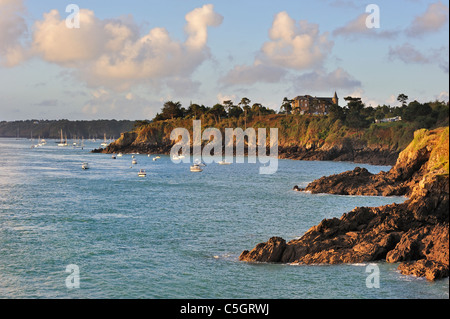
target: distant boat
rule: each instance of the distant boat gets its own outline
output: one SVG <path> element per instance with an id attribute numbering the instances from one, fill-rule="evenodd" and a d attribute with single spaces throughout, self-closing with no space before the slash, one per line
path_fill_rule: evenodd
<path id="1" fill-rule="evenodd" d="M 138 174 L 139 177 L 146 177 L 146 171 L 144 169 L 140 169 L 139 173 Z"/>
<path id="2" fill-rule="evenodd" d="M 175 155 L 173 155 L 172 158 L 174 160 L 178 160 L 181 158 L 179 156 Z"/>
<path id="3" fill-rule="evenodd" d="M 112 156 L 112 159 L 116 159 L 116 155 L 114 153 Z"/>
<path id="4" fill-rule="evenodd" d="M 82 163 L 82 169 L 85 170 L 89 169 L 89 164 L 87 162 L 83 162 L 85 163 Z"/>
<path id="5" fill-rule="evenodd" d="M 232 163 L 228 162 L 226 162 L 225 160 L 223 161 L 218 162 L 219 165 L 229 165 Z"/>
<path id="6" fill-rule="evenodd" d="M 205 163 L 202 161 L 198 159 L 194 161 L 194 165 L 195 164 L 199 166 L 203 167 L 207 166 L 206 163 Z"/>
<path id="7" fill-rule="evenodd" d="M 201 172 L 204 170 L 197 164 L 193 164 L 195 165 L 190 166 L 190 171 L 193 172 Z"/>
<path id="8" fill-rule="evenodd" d="M 106 138 L 106 132 L 104 135 L 104 142 L 102 143 L 101 144 L 102 147 L 107 147 L 108 145 Z"/>
<path id="9" fill-rule="evenodd" d="M 157 159 L 158 159 L 162 158 L 159 156 L 154 157 Z"/>
<path id="10" fill-rule="evenodd" d="M 153 157 L 153 161 L 156 161 L 157 160 L 156 156 L 154 159 Z"/>
<path id="11" fill-rule="evenodd" d="M 137 160 L 135 159 L 133 159 L 132 162 L 132 164 L 137 164 Z"/>
<path id="12" fill-rule="evenodd" d="M 64 141 L 63 137 L 63 132 L 61 128 L 61 139 L 59 145 L 58 143 L 58 147 L 63 147 L 68 146 L 67 141 L 67 137 L 65 141 Z"/>
<path id="13" fill-rule="evenodd" d="M 121 157 L 124 155 L 122 153 L 117 153 L 119 154 L 116 156 Z"/>

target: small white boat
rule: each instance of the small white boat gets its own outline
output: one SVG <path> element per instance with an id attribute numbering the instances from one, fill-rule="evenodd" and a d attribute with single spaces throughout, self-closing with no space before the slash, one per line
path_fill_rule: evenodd
<path id="1" fill-rule="evenodd" d="M 158 159 L 162 158 L 159 156 L 154 157 L 157 159 Z"/>
<path id="2" fill-rule="evenodd" d="M 207 166 L 206 163 L 205 163 L 202 161 L 198 159 L 194 161 L 194 165 L 195 164 L 199 166 L 203 167 Z"/>
<path id="3" fill-rule="evenodd" d="M 132 155 L 133 160 L 135 157 L 135 155 Z"/>
<path id="4" fill-rule="evenodd" d="M 153 157 L 153 161 L 156 161 L 157 160 L 156 156 L 154 159 Z"/>
<path id="5" fill-rule="evenodd" d="M 220 165 L 229 165 L 232 163 L 224 161 L 221 161 L 217 163 Z"/>
<path id="6" fill-rule="evenodd" d="M 204 170 L 197 164 L 193 164 L 195 165 L 190 166 L 190 171 L 193 172 L 201 172 Z"/>
<path id="7" fill-rule="evenodd" d="M 175 155 L 173 155 L 172 158 L 174 160 L 178 160 L 181 158 L 179 156 Z"/>
<path id="8" fill-rule="evenodd" d="M 133 159 L 132 162 L 132 164 L 137 164 L 137 160 L 135 159 Z"/>
<path id="9" fill-rule="evenodd" d="M 117 153 L 119 154 L 116 156 L 121 157 L 124 155 L 122 153 Z"/>
<path id="10" fill-rule="evenodd" d="M 140 169 L 139 173 L 138 174 L 139 177 L 146 177 L 146 171 L 144 169 Z"/>
<path id="11" fill-rule="evenodd" d="M 116 155 L 114 153 L 112 156 L 112 159 L 116 159 Z"/>
<path id="12" fill-rule="evenodd" d="M 106 136 L 106 132 L 104 135 L 104 142 L 102 143 L 101 144 L 102 147 L 106 147 L 110 144 L 107 143 Z"/>
<path id="13" fill-rule="evenodd" d="M 82 169 L 85 170 L 89 169 L 89 164 L 87 162 L 83 162 L 85 163 L 82 163 Z"/>

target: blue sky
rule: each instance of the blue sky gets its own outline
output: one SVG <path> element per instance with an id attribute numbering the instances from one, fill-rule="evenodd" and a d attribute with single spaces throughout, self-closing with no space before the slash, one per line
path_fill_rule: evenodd
<path id="1" fill-rule="evenodd" d="M 309 1 L 290 0 L 200 1 L 181 0 L 163 1 L 60 1 L 0 0 L 0 120 L 31 119 L 148 119 L 153 118 L 167 100 L 179 101 L 186 107 L 192 102 L 210 106 L 230 98 L 237 104 L 243 96 L 277 110 L 285 96 L 292 98 L 299 95 L 331 96 L 336 90 L 343 106 L 345 95 L 358 96 L 368 105 L 388 104 L 397 105 L 396 96 L 401 93 L 423 102 L 436 99 L 448 101 L 448 52 L 449 48 L 448 1 L 405 0 L 401 1 L 372 1 L 329 0 Z M 66 5 L 75 3 L 80 9 L 80 28 L 70 29 L 66 27 Z M 369 29 L 366 25 L 366 6 L 373 3 L 380 9 L 380 28 Z"/>

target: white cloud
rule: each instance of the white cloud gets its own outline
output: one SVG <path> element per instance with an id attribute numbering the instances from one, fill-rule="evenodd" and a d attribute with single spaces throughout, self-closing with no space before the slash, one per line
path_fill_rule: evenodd
<path id="1" fill-rule="evenodd" d="M 189 36 L 186 42 L 187 47 L 193 50 L 202 50 L 206 44 L 207 40 L 207 28 L 211 26 L 217 27 L 221 24 L 223 20 L 222 16 L 214 12 L 214 8 L 212 4 L 208 4 L 200 8 L 197 8 L 187 14 L 185 18 L 186 18 L 187 24 L 185 27 L 185 31 Z"/>
<path id="2" fill-rule="evenodd" d="M 46 61 L 66 66 L 76 66 L 94 60 L 99 57 L 106 48 L 107 41 L 112 38 L 105 29 L 105 24 L 94 16 L 94 12 L 90 10 L 80 9 L 80 29 L 71 29 L 66 27 L 66 21 L 62 18 L 57 10 L 52 10 L 48 13 L 44 13 L 44 19 L 40 21 L 36 21 L 33 28 L 33 42 L 32 47 L 35 54 L 40 56 Z"/>
<path id="3" fill-rule="evenodd" d="M 429 50 L 425 53 L 421 52 L 409 43 L 405 43 L 396 47 L 389 47 L 388 57 L 390 60 L 394 60 L 398 59 L 407 64 L 437 64 L 445 73 L 449 73 L 448 51 L 448 47 L 442 47 L 438 49 L 433 49 Z"/>
<path id="4" fill-rule="evenodd" d="M 91 97 L 83 106 L 81 110 L 85 117 L 108 118 L 150 118 L 157 110 L 152 108 L 152 103 L 148 100 L 132 92 L 125 93 L 119 93 L 112 91 L 101 89 L 91 91 Z"/>
<path id="5" fill-rule="evenodd" d="M 218 26 L 222 23 L 223 17 L 215 12 L 213 5 L 209 4 L 187 13 L 185 29 L 188 38 L 183 42 L 173 39 L 165 28 L 155 27 L 146 34 L 141 36 L 138 31 L 138 27 L 132 20 L 116 19 L 107 19 L 103 20 L 96 17 L 92 10 L 80 9 L 80 28 L 69 29 L 57 10 L 53 10 L 45 14 L 43 20 L 36 22 L 34 26 L 33 41 L 33 52 L 49 62 L 73 69 L 78 78 L 84 81 L 91 87 L 105 87 L 120 91 L 128 91 L 133 85 L 163 83 L 171 87 L 181 78 L 185 83 L 190 81 L 189 77 L 200 64 L 211 56 L 207 44 L 208 27 Z"/>
<path id="6" fill-rule="evenodd" d="M 279 81 L 291 70 L 295 71 L 306 70 L 321 68 L 324 61 L 330 53 L 334 45 L 334 43 L 328 39 L 328 33 L 320 34 L 318 25 L 304 20 L 297 22 L 289 16 L 287 12 L 281 12 L 275 15 L 271 28 L 269 30 L 269 40 L 263 44 L 260 51 L 256 54 L 253 65 L 237 65 L 222 78 L 221 82 L 227 85 L 242 84 L 251 84 L 259 82 L 263 82 L 274 83 Z"/>
<path id="7" fill-rule="evenodd" d="M 328 39 L 328 33 L 320 34 L 318 25 L 310 23 L 305 20 L 301 20 L 296 26 L 296 21 L 289 16 L 286 12 L 280 12 L 275 17 L 271 28 L 269 32 L 270 41 L 266 42 L 261 49 L 263 56 L 275 65 L 299 70 L 310 69 L 315 67 L 321 65 L 325 58 L 330 53 L 334 43 Z"/>
<path id="8" fill-rule="evenodd" d="M 406 34 L 413 37 L 420 36 L 426 33 L 439 31 L 448 21 L 449 11 L 449 7 L 440 2 L 435 3 L 431 3 L 424 14 L 416 17 L 406 31 Z"/>
<path id="9" fill-rule="evenodd" d="M 443 91 L 435 98 L 440 101 L 444 101 L 448 102 L 449 100 L 449 92 L 447 91 Z"/>
<path id="10" fill-rule="evenodd" d="M 388 55 L 391 60 L 395 59 L 399 59 L 404 62 L 407 63 L 430 63 L 430 58 L 426 56 L 422 53 L 418 51 L 415 47 L 408 43 L 403 43 L 405 44 L 395 47 L 390 47 Z"/>
<path id="11" fill-rule="evenodd" d="M 23 17 L 26 11 L 22 0 L 0 0 L 0 66 L 12 67 L 19 64 L 26 59 L 28 53 L 22 43 L 23 37 L 27 32 L 27 27 L 25 19 Z"/>
<path id="12" fill-rule="evenodd" d="M 230 100 L 234 102 L 235 103 L 237 103 L 237 96 L 234 94 L 230 95 L 219 93 L 217 95 L 217 100 L 219 104 L 221 104 L 225 101 Z"/>
<path id="13" fill-rule="evenodd" d="M 362 13 L 357 17 L 353 20 L 349 21 L 347 24 L 334 30 L 333 33 L 334 36 L 342 36 L 348 39 L 355 39 L 359 37 L 382 38 L 391 38 L 395 37 L 398 33 L 397 31 L 387 30 L 382 30 L 375 28 L 368 28 L 366 25 L 366 20 L 370 13 Z"/>
<path id="14" fill-rule="evenodd" d="M 328 73 L 323 70 L 319 70 L 304 74 L 298 77 L 294 81 L 296 89 L 301 89 L 311 91 L 322 91 L 333 92 L 339 89 L 354 89 L 361 86 L 361 82 L 357 80 L 347 72 L 341 68 L 337 68 L 337 69 L 333 71 Z"/>
<path id="15" fill-rule="evenodd" d="M 224 77 L 220 80 L 226 85 L 241 84 L 251 84 L 259 82 L 275 83 L 280 81 L 285 74 L 286 74 L 286 70 L 277 66 L 269 65 L 261 63 L 255 62 L 252 66 L 243 65 L 237 65 Z"/>

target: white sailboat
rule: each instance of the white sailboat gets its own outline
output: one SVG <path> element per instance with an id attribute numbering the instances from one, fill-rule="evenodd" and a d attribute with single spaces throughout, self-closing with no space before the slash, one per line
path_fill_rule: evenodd
<path id="1" fill-rule="evenodd" d="M 106 138 L 106 132 L 104 135 L 104 141 L 105 142 L 101 143 L 102 148 L 103 147 L 109 146 L 108 145 Z"/>
<path id="2" fill-rule="evenodd" d="M 67 138 L 66 141 L 64 141 L 63 136 L 63 132 L 61 128 L 61 139 L 59 145 L 58 143 L 58 147 L 64 147 L 68 145 L 67 142 Z"/>
<path id="3" fill-rule="evenodd" d="M 197 164 L 192 164 L 194 165 L 190 166 L 190 171 L 193 172 L 201 172 L 204 170 Z"/>

